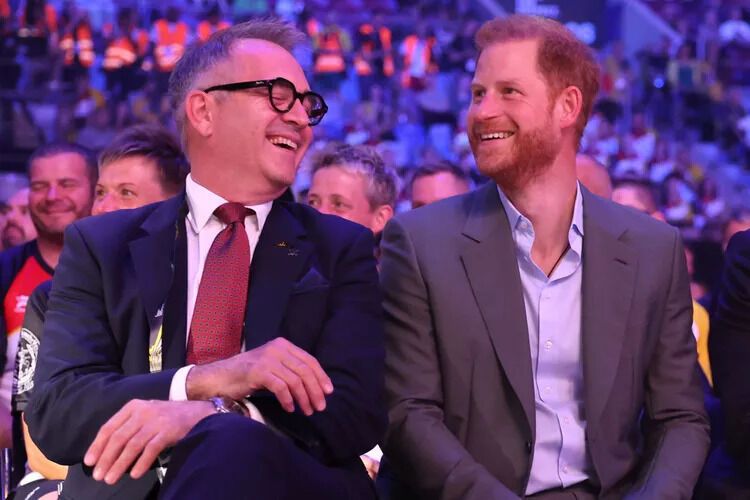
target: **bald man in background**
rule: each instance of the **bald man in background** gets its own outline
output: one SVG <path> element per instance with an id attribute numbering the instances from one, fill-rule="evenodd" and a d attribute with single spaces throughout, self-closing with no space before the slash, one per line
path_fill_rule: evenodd
<path id="1" fill-rule="evenodd" d="M 612 198 L 612 183 L 607 168 L 590 155 L 582 154 L 576 155 L 576 171 L 578 180 L 591 192 L 601 197 L 608 199 Z"/>

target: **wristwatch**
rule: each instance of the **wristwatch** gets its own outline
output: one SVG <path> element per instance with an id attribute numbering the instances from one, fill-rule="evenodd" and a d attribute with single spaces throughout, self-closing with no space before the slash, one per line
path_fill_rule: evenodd
<path id="1" fill-rule="evenodd" d="M 250 417 L 250 413 L 245 406 L 230 398 L 222 396 L 217 396 L 209 398 L 209 400 L 214 406 L 215 411 L 218 413 L 235 413 L 245 417 Z"/>

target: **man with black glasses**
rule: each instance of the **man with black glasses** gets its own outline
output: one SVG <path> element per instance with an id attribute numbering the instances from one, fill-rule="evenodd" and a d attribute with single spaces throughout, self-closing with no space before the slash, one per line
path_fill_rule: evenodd
<path id="1" fill-rule="evenodd" d="M 383 352 L 380 301 L 371 231 L 338 218 L 322 215 L 309 207 L 277 200 L 294 180 L 297 168 L 312 139 L 312 128 L 328 110 L 322 98 L 309 91 L 304 73 L 290 52 L 303 38 L 296 29 L 273 21 L 250 21 L 217 33 L 206 42 L 187 51 L 169 79 L 176 120 L 191 168 L 184 195 L 139 209 L 106 214 L 71 227 L 54 281 L 37 368 L 36 388 L 26 415 L 32 437 L 49 459 L 73 465 L 62 493 L 63 498 L 91 498 L 91 492 L 112 484 L 106 498 L 144 498 L 158 491 L 160 498 L 375 498 L 374 489 L 358 457 L 377 443 L 386 425 L 382 397 Z"/>

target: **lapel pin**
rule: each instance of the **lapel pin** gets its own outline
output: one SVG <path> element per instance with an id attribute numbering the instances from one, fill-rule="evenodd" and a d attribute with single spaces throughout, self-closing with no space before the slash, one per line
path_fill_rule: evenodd
<path id="1" fill-rule="evenodd" d="M 299 255 L 299 250 L 295 248 L 290 248 L 288 251 L 288 256 L 295 257 Z"/>
<path id="2" fill-rule="evenodd" d="M 275 246 L 281 248 L 287 248 L 288 246 L 287 242 L 286 241 L 277 242 Z"/>

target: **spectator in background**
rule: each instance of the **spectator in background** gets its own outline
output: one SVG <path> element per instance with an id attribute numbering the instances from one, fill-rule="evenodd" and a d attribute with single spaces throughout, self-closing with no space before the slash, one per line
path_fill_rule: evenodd
<path id="1" fill-rule="evenodd" d="M 579 182 L 591 192 L 606 199 L 610 199 L 612 195 L 612 183 L 607 168 L 590 155 L 578 154 L 576 157 L 576 172 Z"/>
<path id="2" fill-rule="evenodd" d="M 722 248 L 726 251 L 730 239 L 736 234 L 742 231 L 750 230 L 750 211 L 743 209 L 734 211 L 731 215 L 729 219 L 726 223 L 722 232 Z"/>
<path id="3" fill-rule="evenodd" d="M 420 91 L 425 89 L 428 75 L 438 72 L 437 59 L 437 54 L 435 54 L 436 40 L 434 36 L 424 20 L 419 20 L 416 26 L 416 31 L 405 38 L 402 42 L 399 51 L 402 58 L 402 86 L 413 91 Z"/>
<path id="4" fill-rule="evenodd" d="M 37 235 L 29 210 L 29 188 L 22 188 L 10 197 L 3 208 L 5 220 L 1 235 L 3 249 L 7 249 L 35 239 Z"/>
<path id="5" fill-rule="evenodd" d="M 641 111 L 636 111 L 631 118 L 631 127 L 630 131 L 626 136 L 629 140 L 635 156 L 637 158 L 645 164 L 650 163 L 654 157 L 656 142 L 656 136 L 655 132 L 647 127 L 645 114 Z"/>
<path id="6" fill-rule="evenodd" d="M 348 57 L 352 49 L 351 39 L 347 31 L 337 23 L 337 17 L 334 11 L 329 11 L 327 17 L 325 26 L 313 36 L 314 61 L 313 72 L 316 83 L 326 92 L 333 92 L 337 91 L 342 82 L 346 77 Z"/>
<path id="7" fill-rule="evenodd" d="M 413 172 L 409 187 L 409 192 L 412 209 L 427 205 L 436 201 L 468 192 L 471 188 L 472 183 L 466 172 L 457 166 L 449 162 L 440 162 L 420 166 Z"/>
<path id="8" fill-rule="evenodd" d="M 722 418 L 718 425 L 723 425 L 724 436 L 709 458 L 706 468 L 706 499 L 722 498 L 741 499 L 750 498 L 750 388 L 750 268 L 748 264 L 750 257 L 750 231 L 742 231 L 733 236 L 728 244 L 720 288 L 715 303 L 715 310 L 712 320 L 712 331 L 709 340 L 709 348 L 715 391 L 721 402 Z"/>
<path id="9" fill-rule="evenodd" d="M 684 227 L 689 225 L 693 222 L 694 212 L 693 203 L 695 195 L 689 183 L 678 174 L 672 174 L 666 178 L 661 187 L 664 204 L 663 211 L 666 221 L 679 227 Z"/>
<path id="10" fill-rule="evenodd" d="M 744 20 L 743 11 L 742 7 L 738 6 L 734 6 L 730 9 L 728 19 L 719 25 L 719 37 L 722 44 L 726 45 L 732 43 L 737 43 L 745 46 L 750 45 L 750 24 Z"/>
<path id="11" fill-rule="evenodd" d="M 655 192 L 655 187 L 647 181 L 638 179 L 626 179 L 615 182 L 612 194 L 612 200 L 622 205 L 629 206 L 647 214 L 658 220 L 664 221 L 664 215 L 660 212 Z"/>
<path id="12" fill-rule="evenodd" d="M 189 166 L 177 141 L 170 132 L 157 125 L 138 125 L 122 131 L 99 156 L 99 178 L 96 187 L 92 213 L 96 215 L 124 208 L 135 208 L 177 195 L 184 187 L 185 178 L 189 171 Z"/>
<path id="13" fill-rule="evenodd" d="M 138 207 L 151 203 L 162 201 L 183 191 L 189 167 L 176 139 L 165 129 L 152 125 L 138 125 L 123 131 L 99 156 L 99 174 L 92 211 L 93 216 L 117 210 Z M 57 484 L 67 476 L 67 467 L 57 464 L 46 458 L 30 437 L 23 415 L 33 390 L 33 382 L 46 313 L 51 281 L 46 281 L 38 286 L 31 295 L 27 306 L 15 364 L 12 409 L 14 424 L 22 429 L 22 439 L 13 443 L 14 459 L 27 463 L 31 473 L 23 478 L 15 492 L 15 498 L 28 498 L 32 491 L 36 498 L 43 493 L 57 491 Z M 106 496 L 106 492 L 101 492 L 101 496 Z"/>
<path id="14" fill-rule="evenodd" d="M 0 356 L 4 369 L 0 386 L 0 427 L 7 432 L 6 420 L 10 414 L 10 401 L 13 370 L 22 323 L 28 299 L 35 287 L 51 278 L 63 247 L 63 233 L 69 224 L 90 214 L 97 175 L 96 164 L 89 152 L 80 146 L 62 143 L 42 146 L 31 155 L 28 165 L 30 192 L 28 200 L 29 212 L 37 233 L 38 238 L 0 253 L 0 296 L 2 300 L 2 314 L 0 318 L 1 349 Z M 4 432 L 0 439 L 3 447 L 11 447 Z"/>
<path id="15" fill-rule="evenodd" d="M 308 204 L 323 213 L 336 215 L 360 224 L 370 229 L 375 235 L 379 235 L 387 222 L 394 214 L 396 200 L 398 192 L 398 179 L 392 168 L 386 165 L 375 150 L 366 146 L 335 145 L 325 152 L 312 164 L 311 181 L 307 200 Z"/>

